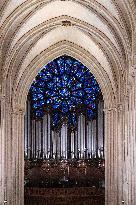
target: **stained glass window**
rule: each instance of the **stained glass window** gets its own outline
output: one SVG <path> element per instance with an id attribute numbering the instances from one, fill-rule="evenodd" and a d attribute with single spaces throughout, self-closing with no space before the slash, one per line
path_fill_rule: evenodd
<path id="1" fill-rule="evenodd" d="M 50 62 L 39 72 L 30 88 L 30 92 L 31 100 L 33 111 L 33 117 L 38 118 L 42 118 L 47 111 L 51 111 L 52 123 L 52 127 L 57 127 L 65 118 L 68 122 L 68 126 L 76 126 L 77 120 L 79 114 L 84 113 L 89 120 L 95 117 L 96 111 L 96 100 L 100 92 L 100 88 L 96 80 L 87 67 L 77 60 L 71 57 L 67 56 L 62 56 Z"/>

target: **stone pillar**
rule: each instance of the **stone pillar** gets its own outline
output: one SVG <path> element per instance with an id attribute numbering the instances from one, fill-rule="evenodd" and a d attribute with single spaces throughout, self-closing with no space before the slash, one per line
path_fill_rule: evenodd
<path id="1" fill-rule="evenodd" d="M 24 110 L 23 110 L 19 108 L 15 110 L 13 110 L 12 115 L 12 164 L 11 168 L 12 172 L 12 179 L 13 187 L 12 200 L 13 200 L 11 204 L 18 205 L 23 205 L 24 203 L 24 150 L 23 152 L 24 148 Z"/>
<path id="2" fill-rule="evenodd" d="M 3 205 L 5 200 L 5 203 L 7 199 L 6 180 L 6 175 L 5 168 L 6 164 L 5 161 L 6 163 L 5 149 L 6 145 L 5 147 L 6 142 L 5 129 L 6 123 L 5 106 L 5 97 L 4 95 L 3 97 L 1 93 L 1 109 L 4 112 L 1 112 L 0 127 L 0 205 Z"/>
<path id="3" fill-rule="evenodd" d="M 123 204 L 123 198 L 122 194 L 123 190 L 123 155 L 124 149 L 123 149 L 124 133 L 124 129 L 123 124 L 124 120 L 123 117 L 124 109 L 122 104 L 119 104 L 117 108 L 117 112 L 118 116 L 117 121 L 117 146 L 116 144 L 117 148 L 117 182 L 118 180 L 117 187 L 117 204 Z"/>
<path id="4" fill-rule="evenodd" d="M 1 205 L 5 204 L 10 205 L 23 205 L 24 197 L 24 144 L 24 128 L 23 130 L 24 126 L 23 127 L 24 121 L 24 110 L 18 109 L 17 109 L 13 111 L 12 109 L 10 100 L 5 98 L 1 101 L 2 109 L 2 120 L 1 127 L 2 131 L 1 140 L 0 147 L 1 145 L 0 153 L 2 165 L 1 173 L 0 177 L 2 177 L 1 183 L 0 186 L 1 186 L 0 203 Z"/>
<path id="5" fill-rule="evenodd" d="M 127 96 L 125 100 L 125 104 L 124 121 L 125 134 L 124 143 L 124 158 L 123 177 L 123 200 L 125 205 L 135 205 L 136 203 L 136 77 L 135 73 L 136 71 L 135 69 L 131 76 L 130 76 L 128 88 L 127 92 Z"/>
<path id="6" fill-rule="evenodd" d="M 112 108 L 110 109 L 106 109 L 104 110 L 105 114 L 105 204 L 108 205 L 117 205 L 117 194 L 118 196 L 117 189 L 117 110 L 116 108 Z"/>

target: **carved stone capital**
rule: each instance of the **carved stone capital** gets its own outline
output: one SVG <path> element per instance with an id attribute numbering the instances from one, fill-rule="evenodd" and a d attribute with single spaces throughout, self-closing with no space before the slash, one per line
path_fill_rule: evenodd
<path id="1" fill-rule="evenodd" d="M 136 77 L 136 65 L 134 66 L 132 66 L 129 73 L 128 80 L 128 86 L 127 84 L 128 89 L 132 89 L 132 86 L 136 84 L 136 79 L 135 81 Z"/>
<path id="2" fill-rule="evenodd" d="M 112 111 L 116 111 L 118 109 L 115 107 L 111 107 L 109 108 L 105 108 L 103 109 L 104 113 L 111 113 Z"/>
<path id="3" fill-rule="evenodd" d="M 110 113 L 114 111 L 118 112 L 116 111 L 122 111 L 123 109 L 123 104 L 122 103 L 118 103 L 118 104 L 112 107 L 106 108 L 102 110 L 106 113 Z"/>
<path id="4" fill-rule="evenodd" d="M 6 96 L 5 95 L 5 94 L 0 93 L 0 98 L 2 102 L 5 101 Z"/>
<path id="5" fill-rule="evenodd" d="M 25 113 L 25 109 L 24 109 L 20 107 L 17 107 L 13 108 L 11 112 L 13 116 L 14 115 L 23 115 Z"/>
<path id="6" fill-rule="evenodd" d="M 124 110 L 123 109 L 123 104 L 121 103 L 120 102 L 117 106 L 117 110 L 120 111 Z"/>

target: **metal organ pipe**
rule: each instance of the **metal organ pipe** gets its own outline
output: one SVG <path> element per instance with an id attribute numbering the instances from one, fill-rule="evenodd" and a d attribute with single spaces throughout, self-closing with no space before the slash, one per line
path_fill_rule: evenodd
<path id="1" fill-rule="evenodd" d="M 78 133 L 76 129 L 74 132 L 74 153 L 76 159 L 78 156 Z"/>
<path id="2" fill-rule="evenodd" d="M 87 127 L 87 149 L 88 157 L 91 158 L 92 156 L 92 120 L 90 120 L 89 122 L 88 120 Z"/>
<path id="3" fill-rule="evenodd" d="M 81 118 L 79 115 L 78 120 L 78 158 L 81 158 L 81 131 L 80 133 L 81 129 Z"/>
<path id="4" fill-rule="evenodd" d="M 50 127 L 51 129 L 50 120 L 50 115 L 48 112 L 47 117 L 47 140 L 48 138 L 47 143 L 47 147 L 48 145 L 47 150 L 48 150 L 47 155 L 48 160 L 50 157 L 51 152 L 50 154 L 51 149 L 50 151 L 51 145 L 51 131 Z"/>
<path id="5" fill-rule="evenodd" d="M 36 158 L 40 158 L 41 156 L 42 147 L 41 146 L 41 133 L 42 135 L 41 128 L 41 123 L 42 125 L 41 120 L 36 120 Z"/>
<path id="6" fill-rule="evenodd" d="M 24 119 L 25 123 L 24 124 L 24 129 L 25 133 L 24 131 L 25 136 L 24 145 L 25 157 L 29 159 L 30 159 L 31 149 L 30 151 L 31 147 L 31 128 L 30 124 L 31 126 L 30 111 L 30 102 L 31 101 L 27 100 L 26 115 L 25 113 Z"/>
<path id="7" fill-rule="evenodd" d="M 75 154 L 74 143 L 75 145 L 75 141 L 74 137 L 75 139 L 75 134 L 73 130 L 71 133 L 71 158 L 74 158 Z"/>
<path id="8" fill-rule="evenodd" d="M 96 119 L 93 119 L 92 124 L 92 157 L 96 157 Z"/>
<path id="9" fill-rule="evenodd" d="M 57 158 L 60 158 L 61 156 L 61 132 L 59 130 L 56 134 L 57 138 Z"/>
<path id="10" fill-rule="evenodd" d="M 42 119 L 36 120 L 38 119 L 31 119 L 30 112 L 31 108 L 30 107 L 30 102 L 28 99 L 26 113 L 24 118 L 25 122 L 24 126 L 25 130 L 24 134 L 25 136 L 24 145 L 25 157 L 29 159 L 31 158 L 35 159 L 36 158 L 40 158 L 44 159 L 55 158 L 78 158 L 82 159 L 87 158 L 98 157 L 104 157 L 104 137 L 103 135 L 104 131 L 103 126 L 104 128 L 104 120 L 103 109 L 104 105 L 103 101 L 99 101 L 98 106 L 98 112 L 97 119 L 87 120 L 85 116 L 81 113 L 78 118 L 77 128 L 71 131 L 68 127 L 67 122 L 63 123 L 60 130 L 51 130 L 51 117 L 49 113 L 45 114 Z M 98 151 L 97 148 L 97 142 L 98 144 Z"/>
<path id="11" fill-rule="evenodd" d="M 43 158 L 47 159 L 45 158 L 47 158 L 47 153 L 48 149 L 47 142 L 48 137 L 47 136 L 47 128 L 48 130 L 47 121 L 47 115 L 46 113 L 43 117 Z"/>
<path id="12" fill-rule="evenodd" d="M 104 143 L 104 137 L 103 135 L 104 131 L 103 133 L 104 125 L 104 119 L 103 121 L 104 116 L 103 111 L 104 107 L 104 103 L 103 101 L 99 101 L 98 106 L 98 156 L 100 157 L 104 157 L 104 152 L 103 154 L 104 150 L 104 146 L 103 141 Z"/>
<path id="13" fill-rule="evenodd" d="M 31 113 L 30 115 L 31 109 L 30 102 L 28 99 L 27 103 L 27 107 L 28 107 L 27 111 L 28 115 L 27 113 L 28 118 L 27 116 L 28 125 L 27 130 L 28 128 L 28 159 L 30 159 L 31 155 Z"/>
<path id="14" fill-rule="evenodd" d="M 61 130 L 61 157 L 67 159 L 67 123 L 64 122 L 62 125 Z"/>
<path id="15" fill-rule="evenodd" d="M 52 155 L 54 159 L 56 158 L 57 150 L 57 135 L 56 131 L 52 131 L 52 151 L 53 151 Z"/>
<path id="16" fill-rule="evenodd" d="M 82 114 L 81 114 L 78 119 L 78 147 L 80 155 L 80 158 L 84 158 L 85 156 L 85 116 Z"/>
<path id="17" fill-rule="evenodd" d="M 34 118 L 32 121 L 32 148 L 31 146 L 32 152 L 32 158 L 34 158 L 35 160 L 36 156 L 36 122 Z"/>
<path id="18" fill-rule="evenodd" d="M 67 145 L 68 141 L 67 143 L 68 139 L 67 141 L 68 133 L 67 122 L 65 125 L 65 157 L 67 160 L 68 152 L 68 147 Z"/>

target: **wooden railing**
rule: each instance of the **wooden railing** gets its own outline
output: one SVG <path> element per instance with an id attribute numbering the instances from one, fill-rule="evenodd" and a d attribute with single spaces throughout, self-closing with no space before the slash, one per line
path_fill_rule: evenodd
<path id="1" fill-rule="evenodd" d="M 99 187 L 104 187 L 105 170 L 104 169 L 104 161 L 102 160 L 96 160 L 92 161 L 79 160 L 81 161 L 69 162 L 62 161 L 56 162 L 45 161 L 33 162 L 26 162 L 25 167 L 25 178 L 26 186 L 33 187 L 63 187 L 92 187 L 92 186 Z"/>
<path id="2" fill-rule="evenodd" d="M 104 188 L 98 189 L 94 187 L 90 187 L 66 188 L 27 188 L 29 187 L 25 188 L 25 205 L 104 205 Z"/>

